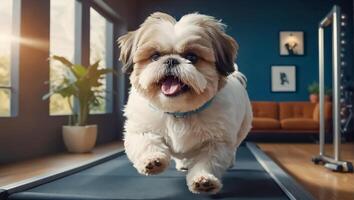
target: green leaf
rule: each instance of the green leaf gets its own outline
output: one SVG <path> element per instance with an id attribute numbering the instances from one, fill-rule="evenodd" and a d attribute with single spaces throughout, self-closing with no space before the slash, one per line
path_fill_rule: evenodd
<path id="1" fill-rule="evenodd" d="M 46 100 L 54 94 L 56 94 L 54 92 L 50 92 L 46 94 L 42 97 L 42 100 Z"/>
<path id="2" fill-rule="evenodd" d="M 58 56 L 54 55 L 53 57 L 52 55 L 52 59 L 56 60 L 60 62 L 66 66 L 70 68 L 74 65 L 68 60 L 64 57 L 60 56 Z"/>
<path id="3" fill-rule="evenodd" d="M 85 76 L 88 70 L 87 69 L 87 68 L 81 65 L 73 65 L 72 70 L 77 78 L 81 78 Z"/>
<path id="4" fill-rule="evenodd" d="M 100 75 L 111 73 L 115 73 L 116 72 L 112 69 L 106 68 L 102 68 L 104 69 L 99 69 L 98 72 Z"/>
<path id="5" fill-rule="evenodd" d="M 59 90 L 55 92 L 61 95 L 61 96 L 65 98 L 65 97 L 69 97 L 75 95 L 76 93 L 76 91 L 74 87 L 72 86 L 67 86 L 69 87 L 62 88 Z"/>
<path id="6" fill-rule="evenodd" d="M 97 61 L 93 64 L 88 67 L 88 68 L 97 69 L 99 65 L 100 61 L 99 59 L 98 61 Z"/>
<path id="7" fill-rule="evenodd" d="M 51 59 L 58 61 L 66 67 L 64 73 L 57 77 L 54 78 L 58 79 L 55 81 L 51 80 L 51 85 L 55 84 L 56 86 L 51 88 L 50 92 L 44 95 L 42 99 L 47 99 L 54 94 L 58 94 L 64 97 L 68 97 L 69 98 L 73 96 L 76 97 L 79 103 L 79 109 L 77 112 L 77 117 L 73 117 L 74 121 L 79 125 L 85 125 L 87 121 L 89 111 L 91 106 L 100 106 L 105 96 L 101 94 L 105 91 L 102 87 L 103 83 L 102 80 L 105 76 L 105 74 L 112 73 L 117 73 L 112 69 L 104 68 L 99 66 L 100 61 L 99 60 L 93 64 L 87 67 L 79 64 L 74 64 L 70 62 L 70 61 L 63 57 L 54 55 Z"/>

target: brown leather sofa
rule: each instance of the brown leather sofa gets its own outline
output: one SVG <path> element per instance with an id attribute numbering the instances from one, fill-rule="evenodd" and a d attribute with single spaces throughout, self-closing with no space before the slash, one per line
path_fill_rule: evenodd
<path id="1" fill-rule="evenodd" d="M 265 133 L 263 132 L 272 133 L 318 133 L 319 129 L 319 105 L 314 103 L 306 102 L 266 102 L 254 101 L 252 103 L 253 115 L 254 117 L 252 125 L 253 125 L 251 132 L 258 133 Z M 330 121 L 331 111 L 331 103 L 325 103 L 325 120 Z"/>

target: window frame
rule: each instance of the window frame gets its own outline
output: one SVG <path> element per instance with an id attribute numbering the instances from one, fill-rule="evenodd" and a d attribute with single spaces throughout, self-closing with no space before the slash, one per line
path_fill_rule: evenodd
<path id="1" fill-rule="evenodd" d="M 107 22 L 106 29 L 106 63 L 108 68 L 114 69 L 114 42 L 114 23 L 107 18 L 106 19 L 106 24 Z M 114 83 L 113 78 L 113 74 L 111 73 L 106 75 L 106 92 L 106 100 L 105 98 L 106 104 L 106 108 L 105 113 L 112 113 L 113 111 L 114 97 L 113 93 L 114 91 L 113 85 Z"/>
<path id="2" fill-rule="evenodd" d="M 95 11 L 106 20 L 106 25 L 105 36 L 106 40 L 105 43 L 105 48 L 106 54 L 104 59 L 105 59 L 106 67 L 110 69 L 114 69 L 114 39 L 115 35 L 114 28 L 115 24 L 111 17 L 110 17 L 108 13 L 102 11 L 100 7 L 93 3 L 92 3 L 88 6 L 88 10 L 89 20 L 88 29 L 91 30 L 91 8 Z M 113 75 L 111 72 L 110 74 L 106 74 L 106 80 L 105 78 L 106 86 L 105 111 L 103 112 L 98 112 L 90 113 L 90 115 L 96 115 L 109 114 L 113 113 L 114 101 L 114 90 L 113 83 L 114 85 Z M 91 45 L 90 41 L 91 37 L 91 34 L 89 34 L 88 55 L 88 60 L 90 60 L 91 53 L 90 49 Z M 94 63 L 89 63 L 92 64 Z"/>
<path id="3" fill-rule="evenodd" d="M 72 62 L 75 63 L 81 63 L 82 61 L 82 56 L 83 30 L 83 20 L 82 22 L 83 14 L 83 7 L 84 2 L 80 0 L 74 0 L 74 25 L 75 29 L 74 34 L 74 57 Z M 72 113 L 68 113 L 66 114 L 61 113 L 55 114 L 57 113 L 51 113 L 50 107 L 50 101 L 49 103 L 48 105 L 49 109 L 49 116 L 70 116 L 71 114 Z M 73 104 L 73 108 L 74 112 L 78 112 L 78 102 L 74 97 Z M 48 9 L 51 9 L 51 2 L 55 0 L 49 0 L 50 2 L 50 8 Z M 52 53 L 49 47 L 49 55 Z M 49 26 L 49 32 L 51 31 L 50 28 L 50 23 Z M 49 43 L 50 45 L 50 40 L 51 38 L 49 36 Z M 52 19 L 49 19 L 49 24 L 51 20 Z M 49 63 L 49 69 L 50 67 L 50 61 Z M 50 98 L 49 97 L 49 102 L 50 100 Z"/>
<path id="4" fill-rule="evenodd" d="M 112 103 L 109 105 L 112 105 L 112 113 L 108 113 L 93 114 L 96 115 L 107 115 L 115 113 L 122 115 L 122 111 L 127 100 L 129 89 L 127 86 L 129 85 L 128 77 L 122 73 L 120 69 L 122 65 L 114 55 L 119 55 L 120 52 L 115 42 L 118 36 L 124 34 L 128 31 L 128 27 L 126 23 L 118 13 L 104 1 L 98 0 L 77 0 L 86 3 L 84 4 L 88 7 L 87 11 L 89 14 L 89 9 L 90 7 L 94 8 L 97 12 L 103 16 L 112 23 L 113 27 L 113 40 L 112 47 L 113 49 L 112 54 L 113 52 L 112 68 L 117 71 L 117 76 L 113 76 L 113 84 L 109 85 L 112 87 L 112 92 L 108 95 L 112 95 Z"/>
<path id="5" fill-rule="evenodd" d="M 76 26 L 74 37 L 74 63 L 82 63 L 86 65 L 90 64 L 90 28 L 91 24 L 90 13 L 90 8 L 93 9 L 105 19 L 107 24 L 106 29 L 106 45 L 105 43 L 106 52 L 105 61 L 108 68 L 115 69 L 114 50 L 115 27 L 116 23 L 115 23 L 117 16 L 111 14 L 107 7 L 106 3 L 94 0 L 90 1 L 75 0 L 75 14 L 74 12 L 75 20 L 75 28 Z M 114 91 L 114 86 L 115 82 L 113 74 L 106 74 L 106 90 L 111 92 L 106 92 L 105 105 L 105 112 L 98 112 L 90 113 L 90 115 L 99 115 L 112 114 L 114 111 L 115 100 Z M 78 102 L 74 97 L 73 108 L 74 112 L 77 112 L 79 107 Z M 56 114 L 52 114 L 49 108 L 49 116 L 68 116 L 71 114 Z M 87 48 L 88 50 L 83 49 Z M 83 33 L 87 33 L 84 35 Z"/>
<path id="6" fill-rule="evenodd" d="M 0 118 L 4 118 L 15 117 L 18 115 L 19 105 L 19 73 L 20 51 L 20 43 L 19 39 L 15 39 L 17 40 L 11 42 L 10 67 L 10 82 L 8 86 L 0 86 L 1 91 L 2 90 L 8 90 L 10 94 L 10 112 L 8 116 L 0 116 Z M 12 15 L 12 35 L 16 38 L 20 38 L 21 24 L 21 0 L 13 0 Z"/>

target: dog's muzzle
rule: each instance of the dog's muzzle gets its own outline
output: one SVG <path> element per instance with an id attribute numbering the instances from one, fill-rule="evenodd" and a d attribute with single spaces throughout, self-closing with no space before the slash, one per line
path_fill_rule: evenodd
<path id="1" fill-rule="evenodd" d="M 159 82 L 161 88 L 161 92 L 166 96 L 171 97 L 177 96 L 187 91 L 189 88 L 187 85 L 180 80 L 178 71 L 178 67 L 177 67 L 180 63 L 177 59 L 171 57 L 166 59 L 163 63 L 165 66 L 165 71 L 164 76 Z"/>
<path id="2" fill-rule="evenodd" d="M 165 64 L 167 68 L 172 68 L 178 65 L 179 64 L 181 63 L 176 59 L 174 58 L 169 58 L 165 60 L 164 63 Z"/>

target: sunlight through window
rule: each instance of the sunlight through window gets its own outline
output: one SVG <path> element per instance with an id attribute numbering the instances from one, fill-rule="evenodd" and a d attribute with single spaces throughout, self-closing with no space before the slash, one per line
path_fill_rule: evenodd
<path id="1" fill-rule="evenodd" d="M 14 116 L 17 112 L 14 110 L 17 106 L 16 104 L 17 100 L 17 88 L 18 56 L 18 44 L 19 24 L 20 4 L 20 0 L 1 0 L 0 9 L 0 28 L 0 70 L 0 117 Z"/>
<path id="2" fill-rule="evenodd" d="M 56 55 L 63 56 L 70 60 L 71 62 L 75 63 L 75 10 L 75 4 L 78 3 L 74 0 L 51 0 L 50 11 L 50 56 Z M 71 111 L 69 101 L 70 101 L 72 105 L 73 99 L 68 100 L 56 94 L 50 98 L 50 115 L 64 115 L 71 114 Z M 65 72 L 65 67 L 58 62 L 50 61 L 50 81 L 52 84 L 51 86 L 57 85 L 58 81 L 62 79 L 61 78 Z"/>
<path id="3" fill-rule="evenodd" d="M 100 59 L 100 67 L 102 68 L 107 67 L 111 68 L 113 64 L 113 24 L 95 10 L 92 8 L 90 8 L 90 63 L 92 64 Z M 104 113 L 111 112 L 112 104 L 112 75 L 106 75 L 102 83 L 101 89 L 106 92 L 101 93 L 102 99 L 100 99 L 100 105 L 93 108 L 92 113 Z"/>

